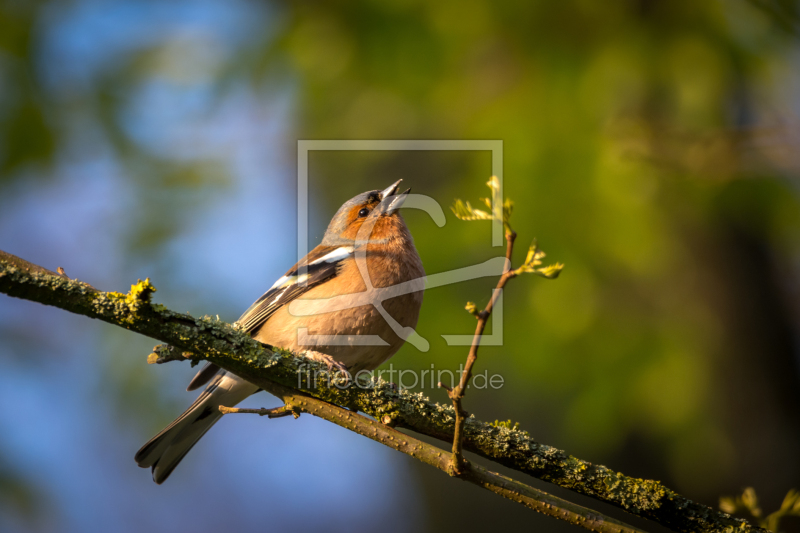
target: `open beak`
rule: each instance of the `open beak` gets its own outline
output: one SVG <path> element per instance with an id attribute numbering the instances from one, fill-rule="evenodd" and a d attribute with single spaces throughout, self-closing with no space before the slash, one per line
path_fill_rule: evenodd
<path id="1" fill-rule="evenodd" d="M 402 179 L 400 179 L 379 193 L 380 200 L 383 200 L 389 196 L 396 194 L 399 188 L 399 185 Z"/>
<path id="2" fill-rule="evenodd" d="M 399 184 L 403 180 L 399 180 L 380 193 L 381 202 L 377 208 L 381 215 L 391 215 L 402 206 L 407 197 L 410 192 L 410 188 L 399 194 L 397 192 L 399 188 Z"/>

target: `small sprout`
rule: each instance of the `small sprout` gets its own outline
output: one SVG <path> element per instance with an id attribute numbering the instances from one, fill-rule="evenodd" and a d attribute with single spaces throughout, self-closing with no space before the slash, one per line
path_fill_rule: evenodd
<path id="1" fill-rule="evenodd" d="M 492 192 L 492 198 L 481 198 L 490 211 L 473 208 L 470 203 L 457 199 L 451 209 L 457 218 L 467 221 L 478 220 L 502 220 L 506 234 L 514 233 L 509 224 L 510 217 L 513 210 L 513 202 L 508 199 L 501 201 L 499 181 L 494 175 L 487 184 Z M 541 259 L 545 257 L 545 253 L 539 249 L 535 239 L 529 250 L 525 261 L 522 266 L 512 272 L 515 276 L 524 273 L 533 273 L 548 279 L 556 279 L 565 265 L 559 263 L 541 267 Z M 468 311 L 474 314 L 467 306 Z"/>
<path id="2" fill-rule="evenodd" d="M 727 513 L 732 514 L 739 512 L 747 513 L 756 518 L 761 518 L 762 512 L 758 505 L 758 499 L 754 489 L 748 486 L 743 492 L 741 496 L 735 497 L 724 497 L 720 499 L 720 509 Z"/>
<path id="3" fill-rule="evenodd" d="M 451 208 L 457 218 L 467 221 L 478 220 L 492 220 L 493 218 L 491 214 L 485 211 L 473 208 L 469 202 L 464 202 L 461 200 L 456 200 L 454 204 Z"/>
<path id="4" fill-rule="evenodd" d="M 539 248 L 535 239 L 530 247 L 524 263 L 513 272 L 517 275 L 524 273 L 533 273 L 549 279 L 556 279 L 565 265 L 558 263 L 539 268 L 542 263 L 542 259 L 547 255 L 542 251 Z"/>
<path id="5" fill-rule="evenodd" d="M 506 199 L 503 205 L 503 219 L 505 224 L 508 225 L 509 220 L 513 209 L 513 203 L 510 199 Z"/>
<path id="6" fill-rule="evenodd" d="M 499 180 L 496 176 L 492 176 L 486 185 L 490 188 L 492 195 L 492 199 L 483 199 L 484 203 L 493 211 L 493 217 L 496 219 L 501 219 L 504 223 L 508 221 L 505 219 L 502 199 L 500 191 L 500 184 Z M 497 206 L 497 208 L 493 210 L 493 206 Z M 510 199 L 506 201 L 510 203 Z"/>
<path id="7" fill-rule="evenodd" d="M 734 514 L 737 512 L 737 508 L 736 501 L 735 497 L 721 497 L 720 499 L 719 506 L 720 510 L 726 513 L 730 514 Z"/>
<path id="8" fill-rule="evenodd" d="M 748 487 L 743 492 L 741 496 L 733 497 L 724 497 L 720 498 L 720 509 L 724 512 L 731 514 L 737 513 L 748 514 L 757 520 L 759 526 L 774 532 L 779 531 L 780 522 L 783 517 L 788 516 L 800 516 L 800 492 L 794 489 L 790 490 L 785 497 L 779 510 L 772 513 L 765 517 L 759 505 L 757 496 L 755 491 L 752 487 Z"/>
<path id="9" fill-rule="evenodd" d="M 791 489 L 787 494 L 784 499 L 781 506 L 780 510 L 790 513 L 796 516 L 800 516 L 800 491 L 794 490 L 796 489 Z"/>
<path id="10" fill-rule="evenodd" d="M 534 238 L 534 240 L 529 248 L 524 265 L 529 265 L 536 266 L 541 264 L 541 259 L 546 256 L 545 252 L 539 250 L 537 241 Z"/>
<path id="11" fill-rule="evenodd" d="M 497 220 L 502 222 L 507 233 L 512 232 L 509 222 L 513 207 L 513 202 L 509 199 L 502 201 L 500 194 L 500 184 L 497 176 L 492 176 L 487 184 L 491 190 L 492 198 L 482 198 L 481 201 L 489 208 L 489 212 L 475 208 L 469 202 L 465 202 L 461 200 L 456 200 L 451 208 L 456 217 L 462 220 L 468 221 L 479 220 Z"/>
<path id="12" fill-rule="evenodd" d="M 472 302 L 468 302 L 465 306 L 465 308 L 468 312 L 474 316 L 478 316 L 480 312 L 477 308 L 476 304 Z"/>
<path id="13" fill-rule="evenodd" d="M 751 487 L 746 488 L 741 497 L 742 502 L 745 507 L 752 513 L 754 517 L 759 517 L 763 514 L 758 504 L 758 499 L 754 489 Z"/>

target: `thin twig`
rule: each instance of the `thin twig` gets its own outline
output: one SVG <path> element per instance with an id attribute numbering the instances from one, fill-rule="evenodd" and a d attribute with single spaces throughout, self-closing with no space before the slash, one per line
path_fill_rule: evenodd
<path id="1" fill-rule="evenodd" d="M 238 413 L 253 414 L 257 414 L 260 416 L 266 416 L 271 419 L 293 415 L 296 419 L 300 416 L 298 412 L 287 407 L 286 405 L 274 408 L 262 408 L 256 409 L 242 408 L 228 407 L 220 405 L 218 408 L 222 414 L 233 414 Z"/>
<path id="2" fill-rule="evenodd" d="M 170 345 L 165 344 L 161 344 L 154 347 L 152 353 L 148 355 L 147 362 L 149 364 L 161 364 L 173 361 L 181 361 L 191 357 L 193 355 L 188 352 L 184 352 Z"/>
<path id="3" fill-rule="evenodd" d="M 460 476 L 465 472 L 464 467 L 466 462 L 463 456 L 464 424 L 468 413 L 463 410 L 462 401 L 469 381 L 472 375 L 472 370 L 477 358 L 481 338 L 489 317 L 507 281 L 516 276 L 515 272 L 511 267 L 511 263 L 516 233 L 508 226 L 505 235 L 507 243 L 505 268 L 491 297 L 485 309 L 477 314 L 478 322 L 465 366 L 458 385 L 452 389 L 448 389 L 448 395 L 453 403 L 455 414 L 455 429 L 452 450 L 452 457 L 450 473 L 456 476 Z"/>
<path id="4" fill-rule="evenodd" d="M 348 409 L 299 393 L 293 389 L 272 383 L 264 385 L 264 389 L 282 400 L 285 405 L 274 409 L 243 409 L 220 407 L 222 413 L 250 413 L 270 416 L 270 412 L 283 412 L 282 416 L 304 412 L 331 422 L 339 426 L 362 435 L 419 460 L 449 474 L 451 462 L 446 451 Z M 589 530 L 604 533 L 645 533 L 627 524 L 592 510 L 562 499 L 474 464 L 464 466 L 461 478 L 540 513 L 560 519 Z"/>

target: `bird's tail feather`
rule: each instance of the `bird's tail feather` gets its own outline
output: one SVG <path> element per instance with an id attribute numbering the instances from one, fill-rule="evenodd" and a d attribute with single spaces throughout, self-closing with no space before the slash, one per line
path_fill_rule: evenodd
<path id="1" fill-rule="evenodd" d="M 192 405 L 179 417 L 144 445 L 135 455 L 135 460 L 140 467 L 152 469 L 153 479 L 158 484 L 163 483 L 183 458 L 199 440 L 222 416 L 219 410 L 220 405 L 233 406 L 257 391 L 257 387 L 226 371 L 220 371 Z"/>

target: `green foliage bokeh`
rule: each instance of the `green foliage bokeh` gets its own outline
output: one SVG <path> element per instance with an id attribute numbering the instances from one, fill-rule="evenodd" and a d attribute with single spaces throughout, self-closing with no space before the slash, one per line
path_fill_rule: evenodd
<path id="1" fill-rule="evenodd" d="M 513 419 L 539 440 L 636 476 L 658 478 L 689 496 L 714 504 L 718 495 L 752 484 L 768 499 L 780 497 L 800 473 L 796 351 L 798 262 L 800 237 L 796 145 L 791 136 L 797 13 L 792 2 L 590 1 L 493 3 L 481 0 L 366 1 L 271 3 L 262 12 L 264 33 L 245 41 L 235 54 L 217 56 L 209 42 L 196 46 L 168 36 L 122 55 L 88 83 L 59 93 L 40 80 L 36 45 L 45 6 L 16 2 L 0 7 L 0 192 L 23 180 L 41 179 L 43 188 L 82 120 L 93 122 L 129 183 L 130 225 L 123 247 L 130 256 L 155 256 L 185 229 L 184 211 L 206 209 L 236 181 L 225 152 L 176 156 L 147 144 L 124 126 L 124 114 L 138 88 L 155 79 L 176 86 L 211 85 L 213 107 L 244 85 L 268 108 L 289 105 L 289 118 L 282 153 L 293 162 L 296 139 L 502 139 L 504 194 L 515 202 L 512 223 L 520 238 L 514 264 L 519 266 L 533 237 L 552 260 L 567 265 L 557 281 L 528 276 L 510 281 L 503 303 L 503 345 L 482 347 L 477 370 L 504 375 L 503 389 L 468 392 L 464 406 L 482 419 Z M 309 159 L 312 197 L 311 242 L 319 238 L 330 215 L 349 196 L 403 179 L 415 192 L 432 196 L 444 206 L 448 224 L 439 229 L 420 211 L 406 214 L 428 273 L 463 267 L 503 253 L 491 245 L 489 223 L 458 221 L 447 208 L 456 197 L 476 203 L 492 170 L 489 153 L 318 152 Z M 469 300 L 485 306 L 495 280 L 483 279 L 427 292 L 418 331 L 432 343 L 427 354 L 406 347 L 391 361 L 395 368 L 457 368 L 467 355 L 464 347 L 447 346 L 441 334 L 471 334 L 475 321 L 462 307 Z M 125 398 L 141 397 L 142 370 L 122 372 L 110 362 L 108 372 Z M 424 389 L 430 397 L 446 402 L 444 392 Z M 198 311 L 216 313 L 207 301 Z M 292 191 L 294 176 L 286 175 L 287 190 Z"/>

